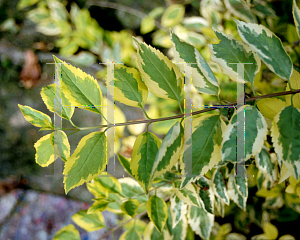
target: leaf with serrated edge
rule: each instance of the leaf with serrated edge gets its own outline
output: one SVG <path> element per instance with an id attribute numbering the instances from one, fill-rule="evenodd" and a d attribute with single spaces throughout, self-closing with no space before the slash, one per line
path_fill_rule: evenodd
<path id="1" fill-rule="evenodd" d="M 187 206 L 182 200 L 175 195 L 177 194 L 173 194 L 170 199 L 170 204 L 172 220 L 172 227 L 174 228 L 186 213 L 187 211 Z"/>
<path id="2" fill-rule="evenodd" d="M 214 215 L 207 212 L 202 208 L 201 208 L 191 205 L 188 210 L 187 217 L 188 215 L 188 222 L 193 231 L 202 238 L 205 239 L 209 239 L 212 228 L 214 221 Z"/>
<path id="3" fill-rule="evenodd" d="M 49 129 L 49 130 L 54 128 L 51 118 L 47 115 L 43 113 L 28 106 L 25 106 L 18 104 L 18 106 L 20 109 L 24 117 L 28 122 L 37 127 L 41 127 L 44 128 Z"/>
<path id="4" fill-rule="evenodd" d="M 170 170 L 176 163 L 179 159 L 183 145 L 183 137 L 184 131 L 182 126 L 180 122 L 178 120 L 170 129 L 161 144 L 159 148 L 152 168 L 151 175 L 151 180 L 155 179 L 156 177 L 160 176 Z"/>
<path id="5" fill-rule="evenodd" d="M 89 232 L 98 230 L 104 227 L 105 227 L 105 223 L 104 218 L 101 212 L 94 213 L 90 214 L 87 214 L 87 210 L 81 210 L 72 216 L 72 220 L 78 225 L 82 228 Z"/>
<path id="6" fill-rule="evenodd" d="M 235 39 L 231 35 L 227 35 L 214 29 L 215 34 L 221 41 L 217 44 L 208 45 L 212 55 L 211 56 L 212 61 L 216 62 L 221 68 L 224 73 L 229 76 L 232 80 L 243 83 L 245 82 L 249 82 L 253 84 L 255 76 L 259 71 L 260 69 L 261 62 L 257 54 L 251 50 L 249 46 Z M 252 63 L 244 65 L 245 72 L 243 80 L 237 73 L 237 63 Z"/>
<path id="7" fill-rule="evenodd" d="M 67 160 L 65 165 L 63 174 L 65 175 L 64 180 L 64 184 L 66 194 L 72 189 L 83 184 L 84 182 L 88 182 L 103 172 L 106 166 L 106 137 L 104 132 L 94 132 L 89 134 L 82 138 L 74 152 Z"/>
<path id="8" fill-rule="evenodd" d="M 205 174 L 220 161 L 220 153 L 222 138 L 222 131 L 225 127 L 225 123 L 220 117 L 219 115 L 211 114 L 207 114 L 199 117 L 193 118 L 192 131 L 192 138 L 187 140 L 187 153 L 192 152 L 192 156 L 187 156 L 187 160 L 184 159 L 184 161 L 192 161 L 192 166 L 189 170 L 193 171 L 185 173 L 186 169 L 184 166 L 183 174 L 192 175 L 203 175 Z M 189 151 L 189 148 L 192 148 L 192 151 Z M 184 164 L 190 164 L 189 162 Z M 192 146 L 191 143 L 191 139 L 192 141 Z"/>
<path id="9" fill-rule="evenodd" d="M 176 100 L 180 103 L 183 96 L 183 87 L 184 79 L 182 74 L 176 65 L 174 64 L 165 56 L 159 51 L 152 47 L 144 43 L 140 42 L 134 38 L 135 42 L 138 47 L 137 58 L 138 68 L 145 83 L 152 93 L 159 97 L 166 99 L 171 99 Z"/>
<path id="10" fill-rule="evenodd" d="M 220 169 L 216 169 L 212 177 L 212 188 L 214 191 L 215 195 L 221 199 L 228 205 L 229 205 L 229 198 L 226 187 L 222 173 L 218 170 Z"/>
<path id="11" fill-rule="evenodd" d="M 215 95 L 218 95 L 219 91 L 219 86 L 218 82 L 206 61 L 201 55 L 197 49 L 191 45 L 183 41 L 175 34 L 171 30 L 171 38 L 173 45 L 174 58 L 179 65 L 183 72 L 187 66 L 179 63 L 183 63 L 191 64 L 192 80 L 193 84 L 197 90 L 203 93 Z"/>
<path id="12" fill-rule="evenodd" d="M 280 77 L 286 80 L 289 80 L 292 73 L 293 66 L 291 60 L 289 56 L 284 49 L 281 40 L 272 32 L 267 28 L 265 26 L 252 23 L 247 23 L 234 19 L 237 24 L 238 33 L 244 42 L 248 44 L 253 51 L 256 52 L 269 69 Z"/>
<path id="13" fill-rule="evenodd" d="M 274 147 L 277 154 L 289 171 L 292 172 L 294 177 L 298 180 L 300 173 L 300 110 L 292 106 L 288 106 L 284 108 L 274 117 L 271 130 L 271 134 Z"/>
<path id="14" fill-rule="evenodd" d="M 134 176 L 139 182 L 143 188 L 147 191 L 150 185 L 150 177 L 154 162 L 155 158 L 161 143 L 157 136 L 149 132 L 145 132 L 137 137 L 133 147 L 133 151 L 131 160 L 130 167 Z"/>
<path id="15" fill-rule="evenodd" d="M 135 107 L 143 107 L 147 99 L 148 93 L 148 89 L 145 84 L 141 80 L 139 72 L 134 68 L 123 66 L 119 64 L 115 66 L 114 73 L 115 79 L 114 77 L 114 82 L 111 83 L 114 85 L 114 92 L 115 100 L 127 105 Z"/>
<path id="16" fill-rule="evenodd" d="M 80 106 L 84 107 L 83 109 L 91 111 L 102 115 L 101 107 L 102 109 L 102 93 L 98 83 L 91 75 L 87 74 L 80 69 L 72 66 L 73 65 L 67 64 L 54 56 L 55 63 L 61 63 L 61 73 L 62 77 L 61 82 L 62 88 L 61 88 L 65 95 L 65 96 L 73 106 Z"/>
<path id="17" fill-rule="evenodd" d="M 71 102 L 65 97 L 65 93 L 63 92 L 59 92 L 55 94 L 56 90 L 60 91 L 60 87 L 56 86 L 56 84 L 54 83 L 42 88 L 41 93 L 40 92 L 42 99 L 43 100 L 49 111 L 53 112 L 58 113 L 58 115 L 66 119 L 71 119 L 72 116 L 74 112 L 75 107 L 71 107 Z M 55 98 L 55 104 L 57 101 L 59 105 L 58 110 L 55 111 L 54 102 L 54 96 Z M 61 100 L 60 101 L 59 96 L 61 96 Z M 63 106 L 61 106 L 61 101 Z M 61 113 L 60 111 L 61 108 Z"/>
<path id="18" fill-rule="evenodd" d="M 81 240 L 79 232 L 72 223 L 60 229 L 55 235 L 53 239 L 54 240 Z"/>
<path id="19" fill-rule="evenodd" d="M 139 206 L 139 201 L 136 199 L 129 199 L 129 200 L 124 202 L 121 206 L 121 210 L 126 214 L 132 217 L 134 217 L 136 213 Z"/>
<path id="20" fill-rule="evenodd" d="M 225 163 L 230 160 L 233 164 L 237 162 L 236 155 L 236 137 L 237 132 L 235 126 L 237 119 L 237 114 L 245 114 L 244 118 L 246 122 L 239 122 L 239 124 L 245 125 L 245 147 L 244 145 L 245 151 L 245 158 L 237 161 L 244 161 L 248 160 L 251 156 L 255 156 L 256 154 L 260 152 L 267 135 L 267 124 L 264 118 L 260 112 L 254 106 L 246 105 L 240 107 L 234 114 L 231 119 L 226 129 L 223 133 L 223 138 L 221 151 L 221 155 L 222 163 Z"/>
<path id="21" fill-rule="evenodd" d="M 149 217 L 156 227 L 159 232 L 163 232 L 162 231 L 166 223 L 168 215 L 167 206 L 164 200 L 154 195 L 150 197 L 147 203 L 147 212 Z"/>

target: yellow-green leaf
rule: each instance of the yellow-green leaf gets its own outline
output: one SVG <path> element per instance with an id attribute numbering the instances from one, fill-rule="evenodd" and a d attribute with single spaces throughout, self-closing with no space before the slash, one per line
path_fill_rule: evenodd
<path id="1" fill-rule="evenodd" d="M 43 113 L 28 106 L 25 106 L 18 104 L 18 106 L 20 109 L 25 119 L 29 122 L 35 126 L 44 128 L 49 130 L 54 128 L 51 118 L 47 115 Z"/>
<path id="2" fill-rule="evenodd" d="M 108 206 L 109 202 L 107 199 L 103 198 L 102 199 L 96 200 L 88 210 L 87 213 L 88 214 L 100 212 L 102 212 L 106 210 Z"/>
<path id="3" fill-rule="evenodd" d="M 173 194 L 170 199 L 170 204 L 171 202 L 170 209 L 171 207 L 172 224 L 172 228 L 174 228 L 178 223 L 185 215 L 187 212 L 187 204 L 184 203 L 181 199 L 176 196 L 176 194 Z"/>
<path id="4" fill-rule="evenodd" d="M 175 25 L 181 22 L 184 16 L 185 10 L 184 6 L 179 4 L 173 4 L 167 8 L 164 13 L 162 17 L 161 22 L 164 27 L 170 27 Z"/>
<path id="5" fill-rule="evenodd" d="M 79 226 L 89 232 L 98 230 L 104 227 L 105 227 L 105 223 L 104 218 L 101 212 L 87 214 L 87 210 L 81 210 L 72 216 L 72 220 Z"/>
<path id="6" fill-rule="evenodd" d="M 41 92 L 41 96 L 44 102 L 48 109 L 52 112 L 58 113 L 58 115 L 66 119 L 71 119 L 72 116 L 74 112 L 75 107 L 71 107 L 71 102 L 67 99 L 64 92 L 60 92 L 61 88 L 60 86 L 56 86 L 56 84 L 54 83 L 42 88 Z M 55 103 L 58 103 L 59 107 L 59 108 L 55 110 L 54 103 L 54 97 L 55 99 Z M 61 96 L 61 99 L 59 99 L 59 96 Z M 54 92 L 58 91 L 56 94 Z"/>
<path id="7" fill-rule="evenodd" d="M 114 177 L 109 175 L 110 176 L 100 176 L 95 178 L 94 180 L 95 182 L 99 182 L 102 187 L 106 189 L 108 192 L 115 193 L 122 195 L 122 189 L 121 185 L 118 180 Z"/>
<path id="8" fill-rule="evenodd" d="M 34 145 L 36 152 L 35 157 L 36 163 L 43 167 L 47 167 L 48 166 L 55 161 L 54 156 L 54 149 L 51 140 L 51 136 L 53 136 L 53 133 L 49 134 L 48 134 L 39 139 Z"/>
<path id="9" fill-rule="evenodd" d="M 102 93 L 98 83 L 91 75 L 85 73 L 80 69 L 75 67 L 60 60 L 54 56 L 54 60 L 57 64 L 61 63 L 61 72 L 62 78 L 61 80 L 62 90 L 72 106 L 81 106 L 86 108 L 82 108 L 96 113 L 102 114 Z"/>
<path id="10" fill-rule="evenodd" d="M 141 185 L 146 191 L 150 187 L 151 179 L 151 172 L 153 167 L 154 161 L 161 143 L 157 136 L 149 132 L 145 132 L 137 137 L 133 147 L 132 160 L 131 158 L 130 166 L 133 176 L 138 180 Z"/>
<path id="11" fill-rule="evenodd" d="M 119 154 L 118 153 L 118 157 L 121 164 L 127 172 L 131 175 L 132 175 L 132 172 L 130 168 L 130 160 Z"/>
<path id="12" fill-rule="evenodd" d="M 53 239 L 54 240 L 81 240 L 79 232 L 72 223 L 60 229 L 55 235 Z"/>
<path id="13" fill-rule="evenodd" d="M 142 239 L 141 235 L 140 234 L 135 228 L 132 228 L 126 231 L 120 236 L 119 240 L 138 240 Z"/>
<path id="14" fill-rule="evenodd" d="M 278 235 L 278 231 L 276 227 L 272 224 L 268 222 L 265 222 L 263 226 L 263 228 L 264 232 L 268 239 L 276 239 Z"/>
<path id="15" fill-rule="evenodd" d="M 257 102 L 257 106 L 262 114 L 267 118 L 271 119 L 272 120 L 277 113 L 283 108 L 286 106 L 286 102 L 276 98 L 264 98 L 266 99 L 262 99 Z"/>
<path id="16" fill-rule="evenodd" d="M 129 200 L 124 202 L 121 206 L 121 210 L 126 214 L 132 217 L 132 219 L 135 215 L 139 206 L 139 201 L 136 199 L 129 199 Z"/>
<path id="17" fill-rule="evenodd" d="M 118 64 L 114 68 L 114 82 L 111 83 L 115 86 L 114 90 L 114 94 L 115 100 L 127 105 L 135 107 L 143 107 L 147 99 L 148 95 L 148 89 L 142 80 L 141 80 L 139 72 L 135 68 L 131 68 Z"/>
<path id="18" fill-rule="evenodd" d="M 168 214 L 167 206 L 164 200 L 154 195 L 150 197 L 147 203 L 147 212 L 150 219 L 152 221 L 159 232 L 162 232 L 167 220 Z"/>
<path id="19" fill-rule="evenodd" d="M 63 174 L 65 175 L 64 180 L 64 184 L 66 194 L 73 188 L 91 180 L 102 173 L 106 166 L 106 137 L 104 132 L 94 132 L 89 134 L 82 138 L 74 152 L 67 160 L 65 165 Z"/>
<path id="20" fill-rule="evenodd" d="M 70 155 L 70 145 L 66 133 L 60 130 L 57 130 L 56 132 L 55 130 L 51 136 L 51 143 L 54 149 L 54 151 L 62 160 L 67 161 L 67 159 Z"/>
<path id="21" fill-rule="evenodd" d="M 139 42 L 138 40 L 134 39 L 138 47 L 137 57 L 138 67 L 142 77 L 146 85 L 150 90 L 153 93 L 157 96 L 163 98 L 176 100 L 180 103 L 181 99 L 183 96 L 183 85 L 184 81 L 183 76 L 178 67 L 174 64 L 165 56 L 161 52 L 150 46 L 144 43 Z"/>
<path id="22" fill-rule="evenodd" d="M 140 30 L 141 34 L 145 34 L 150 32 L 154 30 L 155 28 L 155 20 L 154 18 L 150 16 L 147 16 L 143 18 L 141 22 Z"/>
<path id="23" fill-rule="evenodd" d="M 294 90 L 299 89 L 300 89 L 300 73 L 294 69 L 293 70 L 292 75 L 290 79 L 290 82 L 291 86 Z M 293 99 L 293 103 L 294 107 L 299 108 L 300 108 L 300 93 L 298 93 L 294 95 Z M 286 101 L 287 105 L 291 105 L 291 97 L 292 95 L 288 94 L 290 95 L 286 95 Z M 290 91 L 289 84 L 287 84 L 286 91 Z"/>

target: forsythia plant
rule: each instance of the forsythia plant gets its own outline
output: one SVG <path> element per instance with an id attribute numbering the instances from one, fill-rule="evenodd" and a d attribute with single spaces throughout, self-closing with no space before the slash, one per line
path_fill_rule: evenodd
<path id="1" fill-rule="evenodd" d="M 245 212 L 249 186 L 254 187 L 247 175 L 254 176 L 254 182 L 259 190 L 256 195 L 265 198 L 265 209 L 279 208 L 283 206 L 283 198 L 291 208 L 300 214 L 300 94 L 289 95 L 281 93 L 286 96 L 285 100 L 263 96 L 255 96 L 250 103 L 235 110 L 229 121 L 226 117 L 228 109 L 218 109 L 218 113 L 206 114 L 202 111 L 192 114 L 192 131 L 190 136 L 184 134 L 184 115 L 177 116 L 178 121 L 173 124 L 162 141 L 148 130 L 137 137 L 134 144 L 131 160 L 118 154 L 119 161 L 131 177 L 117 179 L 112 176 L 100 177 L 106 167 L 107 129 L 114 125 L 108 124 L 104 131 L 95 131 L 82 138 L 74 152 L 70 155 L 70 146 L 66 132 L 54 126 L 49 116 L 28 106 L 19 106 L 26 120 L 43 130 L 53 131 L 35 142 L 37 164 L 45 167 L 56 161 L 55 156 L 60 157 L 65 163 L 63 172 L 65 192 L 86 183 L 88 189 L 95 197 L 94 202 L 90 208 L 76 213 L 72 218 L 76 224 L 88 231 L 93 231 L 106 227 L 102 212 L 106 210 L 123 215 L 124 221 L 135 218 L 136 224 L 127 223 L 120 239 L 193 239 L 193 232 L 204 239 L 246 239 L 243 235 L 231 232 L 231 227 L 225 224 L 221 226 L 215 223 L 215 216 L 225 217 L 225 206 L 232 201 Z M 192 83 L 199 93 L 213 95 L 220 99 L 220 86 L 208 63 L 194 46 L 182 40 L 172 30 L 170 34 L 173 46 L 174 58 L 173 62 L 153 47 L 134 39 L 137 49 L 137 69 L 115 64 L 114 74 L 115 100 L 130 106 L 142 108 L 148 118 L 144 107 L 149 91 L 161 98 L 177 102 L 182 113 L 185 81 L 191 80 L 178 63 L 192 63 L 185 67 L 191 69 Z M 253 83 L 262 63 L 282 79 L 287 81 L 287 90 L 299 89 L 300 74 L 295 68 L 280 40 L 272 31 L 262 25 L 235 20 L 241 41 L 214 29 L 220 43 L 210 45 L 211 59 L 233 80 L 251 85 L 254 94 Z M 100 106 L 105 105 L 101 90 L 96 80 L 91 76 L 68 64 L 61 64 L 61 87 L 52 84 L 42 89 L 41 94 L 43 100 L 50 111 L 55 112 L 54 104 L 60 104 L 59 116 L 71 122 L 74 108 L 65 106 L 94 106 L 85 109 L 103 116 Z M 253 238 L 260 239 L 275 239 L 279 236 L 276 227 L 269 222 L 268 218 L 254 218 L 257 224 L 263 228 L 264 233 Z M 80 239 L 79 233 L 73 225 L 69 225 L 58 231 L 54 239 Z M 237 160 L 236 128 L 244 128 L 244 159 Z M 243 161 L 254 164 L 247 168 L 246 176 L 235 176 L 235 166 Z M 293 14 L 298 35 L 300 31 L 300 10 L 294 1 Z M 234 63 L 252 63 L 245 66 L 243 79 Z M 147 214 L 150 220 L 148 224 L 136 219 Z M 290 183 L 283 192 L 285 179 Z M 280 239 L 294 239 L 289 234 Z M 238 121 L 241 115 L 246 119 L 243 123 Z M 55 63 L 65 63 L 55 57 Z M 272 142 L 267 141 L 267 136 L 271 137 Z M 58 89 L 62 93 L 54 94 Z M 62 98 L 60 103 L 58 95 Z M 59 144 L 55 140 L 60 139 Z"/>

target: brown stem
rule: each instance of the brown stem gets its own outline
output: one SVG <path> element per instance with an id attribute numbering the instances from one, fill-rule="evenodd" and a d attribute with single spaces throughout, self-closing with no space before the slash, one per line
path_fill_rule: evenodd
<path id="1" fill-rule="evenodd" d="M 140 218 L 141 217 L 147 214 L 147 210 L 145 210 L 145 211 L 135 216 L 135 217 L 128 220 L 124 222 L 119 225 L 118 225 L 113 228 L 108 232 L 102 236 L 99 240 L 104 239 L 111 234 L 120 228 L 124 225 L 133 220 L 134 219 Z M 170 196 L 166 198 L 164 200 L 166 203 L 170 198 Z"/>

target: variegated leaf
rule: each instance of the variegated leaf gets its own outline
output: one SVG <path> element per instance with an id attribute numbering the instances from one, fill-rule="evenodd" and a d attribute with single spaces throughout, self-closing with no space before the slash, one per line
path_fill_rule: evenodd
<path id="1" fill-rule="evenodd" d="M 267 28 L 262 25 L 260 25 L 253 23 L 246 23 L 241 21 L 235 20 L 236 21 L 239 34 L 243 41 L 248 44 L 253 51 L 257 53 L 270 70 L 285 80 L 289 80 L 292 73 L 293 66 L 291 60 L 289 56 L 284 49 L 281 40 L 272 32 Z"/>
<path id="2" fill-rule="evenodd" d="M 94 213 L 90 214 L 87 214 L 87 210 L 81 210 L 72 216 L 72 220 L 79 226 L 89 232 L 98 230 L 104 227 L 105 227 L 105 223 L 104 218 L 101 212 Z"/>
<path id="3" fill-rule="evenodd" d="M 72 105 L 68 98 L 67 99 L 64 92 L 60 92 L 61 91 L 61 87 L 60 86 L 56 86 L 56 84 L 54 83 L 42 88 L 41 93 L 40 93 L 43 100 L 49 111 L 57 113 L 60 117 L 62 117 L 66 119 L 71 119 L 72 116 L 74 112 L 75 107 L 70 106 Z M 55 104 L 58 103 L 59 107 L 56 111 L 55 109 L 54 102 L 55 100 Z M 61 99 L 59 99 L 59 96 L 61 96 Z M 56 90 L 58 93 L 55 94 Z"/>
<path id="4" fill-rule="evenodd" d="M 121 206 L 121 209 L 123 212 L 124 213 L 132 217 L 132 219 L 135 215 L 139 206 L 139 201 L 136 199 L 129 199 L 129 200 L 124 202 Z"/>
<path id="5" fill-rule="evenodd" d="M 249 82 L 253 84 L 255 76 L 260 69 L 261 62 L 257 54 L 251 50 L 249 46 L 235 39 L 231 35 L 227 35 L 214 29 L 215 34 L 221 41 L 217 44 L 208 45 L 211 53 L 211 58 L 214 62 L 218 63 L 224 73 L 229 76 L 232 80 L 243 83 L 245 82 Z M 245 64 L 244 67 L 245 72 L 244 77 L 238 76 L 237 67 L 237 63 L 252 63 L 250 64 Z"/>
<path id="6" fill-rule="evenodd" d="M 162 16 L 161 22 L 164 27 L 170 27 L 176 25 L 180 23 L 184 16 L 185 10 L 184 6 L 180 4 L 172 4 L 166 9 Z"/>
<path id="7" fill-rule="evenodd" d="M 70 155 L 70 146 L 67 135 L 63 131 L 59 130 L 55 131 L 51 134 L 51 143 L 54 149 L 54 151 L 62 160 L 67 161 L 67 159 Z"/>
<path id="8" fill-rule="evenodd" d="M 108 200 L 104 198 L 99 198 L 101 199 L 97 199 L 92 205 L 93 206 L 90 206 L 87 212 L 87 214 L 95 213 L 100 212 L 102 212 L 106 210 L 108 206 L 109 202 Z"/>
<path id="9" fill-rule="evenodd" d="M 273 98 L 264 98 L 266 99 L 262 99 L 257 102 L 257 106 L 262 114 L 267 118 L 273 120 L 274 116 L 283 108 L 286 106 L 286 102 L 282 101 L 281 99 Z"/>
<path id="10" fill-rule="evenodd" d="M 170 204 L 172 220 L 172 228 L 174 228 L 178 223 L 185 215 L 187 211 L 187 206 L 181 199 L 176 196 L 176 194 L 173 194 L 170 199 Z"/>
<path id="11" fill-rule="evenodd" d="M 164 234 L 164 239 L 181 240 L 185 240 L 187 235 L 187 229 L 188 225 L 186 216 L 184 214 L 181 219 L 175 227 L 173 227 L 171 211 L 168 207 L 168 216 L 166 226 L 163 232 Z"/>
<path id="12" fill-rule="evenodd" d="M 166 223 L 168 215 L 168 209 L 166 204 L 164 200 L 155 195 L 150 197 L 147 203 L 147 210 L 148 216 L 150 219 L 152 221 L 159 232 L 163 232 L 162 231 Z"/>
<path id="13" fill-rule="evenodd" d="M 142 238 L 140 234 L 135 228 L 132 228 L 126 231 L 120 236 L 119 240 L 134 240 L 132 239 L 136 240 L 134 239 L 138 240 L 142 239 Z"/>
<path id="14" fill-rule="evenodd" d="M 151 179 L 151 173 L 156 156 L 161 143 L 157 136 L 150 132 L 146 132 L 138 136 L 134 144 L 133 149 L 132 158 L 130 163 L 130 167 L 134 176 L 145 190 L 146 191 L 150 187 Z"/>
<path id="15" fill-rule="evenodd" d="M 147 226 L 145 230 L 143 235 L 144 239 L 145 240 L 164 240 L 164 238 L 163 234 L 159 232 L 152 221 L 150 221 Z"/>
<path id="16" fill-rule="evenodd" d="M 183 144 L 183 137 L 184 131 L 182 126 L 180 122 L 178 120 L 170 129 L 161 144 L 159 148 L 156 156 L 154 161 L 151 173 L 151 181 L 157 177 L 160 176 L 170 170 L 178 161 L 182 150 Z"/>
<path id="17" fill-rule="evenodd" d="M 127 172 L 131 175 L 132 175 L 132 172 L 130 168 L 130 160 L 127 158 L 119 154 L 118 153 L 118 157 L 121 164 Z"/>
<path id="18" fill-rule="evenodd" d="M 115 193 L 121 195 L 122 195 L 122 189 L 121 185 L 118 180 L 114 177 L 110 175 L 106 176 L 99 176 L 94 179 L 95 182 L 99 182 L 101 186 L 107 190 L 107 191 L 111 193 Z"/>
<path id="19" fill-rule="evenodd" d="M 140 203 L 141 204 L 147 202 L 148 198 L 148 197 L 147 193 L 146 195 L 143 189 L 135 179 L 128 177 L 123 177 L 125 178 L 121 178 L 117 181 L 119 181 L 122 187 L 122 191 L 123 195 L 128 198 L 132 198 L 135 197 Z"/>
<path id="20" fill-rule="evenodd" d="M 173 188 L 175 193 L 178 198 L 186 204 L 189 204 L 197 206 L 203 206 L 203 202 L 201 200 L 199 196 L 199 193 L 195 187 L 191 184 L 186 185 L 184 188 L 180 189 L 179 190 L 180 182 L 181 181 L 176 181 L 174 182 L 173 183 Z"/>
<path id="21" fill-rule="evenodd" d="M 216 196 L 221 199 L 228 205 L 229 205 L 229 198 L 226 187 L 223 175 L 222 174 L 219 170 L 220 169 L 215 169 L 217 170 L 213 173 L 212 180 L 212 187 Z"/>
<path id="22" fill-rule="evenodd" d="M 256 18 L 252 13 L 250 9 L 250 7 L 246 2 L 245 0 L 224 0 L 225 5 L 228 10 L 234 15 L 247 22 L 257 23 L 255 22 L 257 22 Z"/>
<path id="23" fill-rule="evenodd" d="M 50 129 L 48 130 L 54 129 L 51 118 L 47 115 L 43 113 L 28 106 L 25 106 L 18 104 L 18 106 L 20 109 L 24 117 L 28 122 L 37 127 L 41 127 L 45 129 Z"/>
<path id="24" fill-rule="evenodd" d="M 271 131 L 271 134 L 274 147 L 277 154 L 289 171 L 292 172 L 295 178 L 299 180 L 300 170 L 300 110 L 292 106 L 287 106 L 280 111 L 274 118 Z"/>
<path id="25" fill-rule="evenodd" d="M 140 42 L 134 39 L 138 47 L 137 53 L 137 59 L 139 70 L 144 81 L 149 90 L 157 96 L 166 99 L 171 99 L 176 100 L 180 103 L 183 96 L 183 87 L 184 79 L 182 74 L 176 65 L 174 64 L 165 56 L 159 51 L 148 45 Z"/>
<path id="26" fill-rule="evenodd" d="M 67 160 L 65 165 L 63 174 L 65 175 L 64 180 L 64 184 L 66 194 L 73 188 L 91 180 L 102 173 L 106 166 L 106 137 L 104 132 L 94 132 L 89 134 L 82 138 L 74 152 Z"/>
<path id="27" fill-rule="evenodd" d="M 231 200 L 233 200 L 237 205 L 239 207 L 243 210 L 245 211 L 246 209 L 246 205 L 247 197 L 242 195 L 242 193 L 246 193 L 247 195 L 247 184 L 244 184 L 238 185 L 238 183 L 243 183 L 245 178 L 241 177 L 229 177 L 227 188 L 228 188 L 228 194 Z M 241 180 L 237 180 L 236 182 L 236 178 Z M 245 182 L 247 183 L 246 180 Z M 246 185 L 246 189 L 245 188 Z"/>
<path id="28" fill-rule="evenodd" d="M 186 66 L 181 63 L 191 64 L 192 76 L 192 82 L 196 89 L 200 92 L 208 94 L 217 95 L 219 94 L 219 86 L 218 82 L 206 61 L 201 55 L 197 49 L 191 45 L 179 39 L 178 36 L 171 31 L 171 39 L 173 43 L 174 58 L 180 67 L 184 70 Z"/>
<path id="29" fill-rule="evenodd" d="M 114 74 L 115 77 L 112 83 L 115 86 L 114 91 L 115 100 L 127 105 L 135 107 L 143 107 L 147 99 L 148 95 L 148 89 L 142 80 L 141 80 L 139 72 L 134 68 L 123 66 L 119 64 L 115 65 Z"/>
<path id="30" fill-rule="evenodd" d="M 79 232 L 72 223 L 60 229 L 55 235 L 53 239 L 54 240 L 81 240 Z"/>
<path id="31" fill-rule="evenodd" d="M 220 161 L 220 153 L 222 138 L 222 128 L 225 128 L 225 124 L 219 115 L 211 114 L 207 114 L 199 117 L 193 118 L 192 131 L 192 139 L 187 139 L 187 153 L 188 154 L 184 155 L 183 161 L 186 166 L 184 166 L 184 172 L 187 176 L 192 175 L 196 176 L 205 174 Z M 192 156 L 189 156 L 191 152 Z M 184 158 L 187 157 L 187 159 Z"/>
<path id="32" fill-rule="evenodd" d="M 188 215 L 188 222 L 193 231 L 202 238 L 205 239 L 209 239 L 214 221 L 214 215 L 209 213 L 202 208 L 191 205 L 188 210 L 187 217 Z"/>
<path id="33" fill-rule="evenodd" d="M 226 129 L 223 134 L 223 139 L 221 153 L 222 163 L 230 162 L 234 163 L 248 160 L 251 156 L 255 156 L 256 154 L 260 152 L 267 135 L 267 124 L 264 118 L 260 112 L 254 106 L 246 105 L 241 107 L 235 112 L 230 121 Z M 244 150 L 244 159 L 236 159 L 236 146 L 237 132 L 236 128 L 241 128 L 246 129 L 241 134 L 245 135 Z M 236 115 L 243 114 L 243 118 L 245 119 L 245 122 L 237 122 L 238 116 Z"/>
<path id="34" fill-rule="evenodd" d="M 48 134 L 39 139 L 34 145 L 36 152 L 35 157 L 36 163 L 43 167 L 47 167 L 48 166 L 56 160 L 55 158 L 54 160 L 54 149 L 51 140 L 51 136 L 53 136 L 53 133 L 49 134 Z"/>
<path id="35" fill-rule="evenodd" d="M 219 198 L 220 197 L 215 196 L 214 207 L 214 214 L 217 216 L 221 216 L 223 219 L 225 215 L 225 201 L 224 203 L 223 199 Z"/>
<path id="36" fill-rule="evenodd" d="M 296 2 L 296 0 L 293 0 L 293 15 L 296 28 L 299 38 L 300 36 L 300 10 Z"/>
<path id="37" fill-rule="evenodd" d="M 196 183 L 199 187 L 200 185 L 199 193 L 200 199 L 203 203 L 204 209 L 209 213 L 214 214 L 214 193 L 212 188 L 211 187 L 212 184 L 210 180 L 202 176 L 196 181 Z"/>
<path id="38" fill-rule="evenodd" d="M 276 164 L 272 162 L 271 157 L 269 153 L 266 149 L 263 148 L 260 153 L 258 153 L 255 157 L 255 162 L 257 167 L 265 176 L 267 178 L 272 181 L 278 180 L 277 179 L 277 175 L 278 171 L 277 166 Z"/>
<path id="39" fill-rule="evenodd" d="M 97 113 L 102 114 L 101 107 L 102 109 L 102 93 L 98 83 L 91 75 L 85 73 L 81 70 L 69 64 L 67 64 L 54 56 L 54 60 L 56 64 L 61 64 L 61 72 L 62 78 L 61 80 L 62 90 L 65 96 L 73 106 L 80 106 L 84 107 L 83 109 L 91 111 Z"/>

